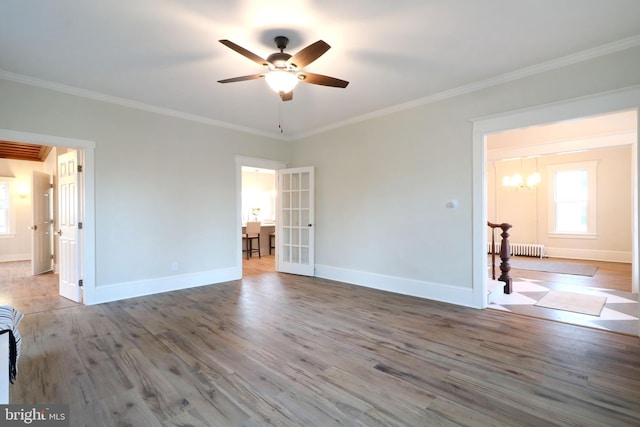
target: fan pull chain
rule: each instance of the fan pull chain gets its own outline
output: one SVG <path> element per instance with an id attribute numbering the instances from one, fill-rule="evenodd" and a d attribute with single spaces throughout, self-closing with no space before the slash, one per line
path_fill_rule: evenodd
<path id="1" fill-rule="evenodd" d="M 283 102 L 279 101 L 278 100 L 279 116 L 278 127 L 280 130 L 281 135 L 284 132 L 282 124 L 282 119 L 283 113 L 282 108 Z"/>

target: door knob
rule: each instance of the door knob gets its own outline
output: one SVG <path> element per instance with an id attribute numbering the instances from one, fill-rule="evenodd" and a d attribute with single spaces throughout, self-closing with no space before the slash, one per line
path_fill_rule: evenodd
<path id="1" fill-rule="evenodd" d="M 54 233 L 57 234 L 59 236 L 63 235 L 62 234 L 62 230 L 61 229 L 56 232 Z"/>
<path id="2" fill-rule="evenodd" d="M 38 229 L 38 226 L 36 225 L 31 226 L 29 228 L 30 230 L 34 230 L 34 231 Z"/>

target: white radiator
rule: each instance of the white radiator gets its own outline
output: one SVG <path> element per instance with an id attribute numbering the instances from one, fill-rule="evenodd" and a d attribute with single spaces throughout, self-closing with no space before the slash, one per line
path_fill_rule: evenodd
<path id="1" fill-rule="evenodd" d="M 542 258 L 545 256 L 544 249 L 544 245 L 540 244 L 522 243 L 509 243 L 511 257 L 512 256 L 527 256 L 538 257 Z M 501 242 L 495 242 L 495 253 L 499 255 L 501 247 Z M 491 242 L 488 242 L 488 246 L 487 251 L 490 255 L 491 251 Z"/>

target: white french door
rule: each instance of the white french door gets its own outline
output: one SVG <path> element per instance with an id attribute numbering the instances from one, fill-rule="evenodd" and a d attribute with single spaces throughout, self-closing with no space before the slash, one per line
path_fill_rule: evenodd
<path id="1" fill-rule="evenodd" d="M 31 260 L 32 268 L 32 274 L 36 275 L 47 272 L 52 270 L 52 235 L 51 210 L 51 178 L 49 174 L 37 171 L 32 171 L 32 187 L 31 191 L 32 209 L 32 223 L 31 227 L 32 233 L 32 256 Z"/>
<path id="2" fill-rule="evenodd" d="M 59 156 L 58 157 L 58 219 L 59 229 L 57 233 L 59 237 L 59 295 L 80 303 L 82 299 L 82 290 L 80 286 L 80 256 L 79 239 L 80 195 L 78 171 L 78 153 L 75 149 Z"/>
<path id="3" fill-rule="evenodd" d="M 278 202 L 276 266 L 279 272 L 289 273 L 310 276 L 314 276 L 315 265 L 314 260 L 314 167 L 301 167 L 303 168 L 284 169 L 278 170 Z"/>

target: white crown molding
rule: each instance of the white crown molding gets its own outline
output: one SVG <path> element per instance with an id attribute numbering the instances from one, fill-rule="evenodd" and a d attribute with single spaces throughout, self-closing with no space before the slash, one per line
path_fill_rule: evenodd
<path id="1" fill-rule="evenodd" d="M 462 86 L 441 92 L 419 99 L 369 113 L 297 135 L 298 139 L 325 132 L 348 125 L 411 109 L 484 89 L 567 66 L 639 46 L 640 46 L 640 35 L 631 37 L 549 61 Z"/>
<path id="2" fill-rule="evenodd" d="M 174 110 L 65 85 L 15 73 L 0 69 L 0 78 L 11 81 L 52 90 L 98 101 L 106 102 L 209 125 L 261 136 L 272 139 L 289 141 L 303 138 L 352 124 L 411 109 L 509 82 L 526 77 L 596 58 L 635 47 L 640 46 L 640 35 L 631 37 L 532 66 L 441 92 L 409 102 L 378 110 L 306 132 L 284 136 L 262 131 L 247 127 L 232 124 L 193 114 Z"/>

